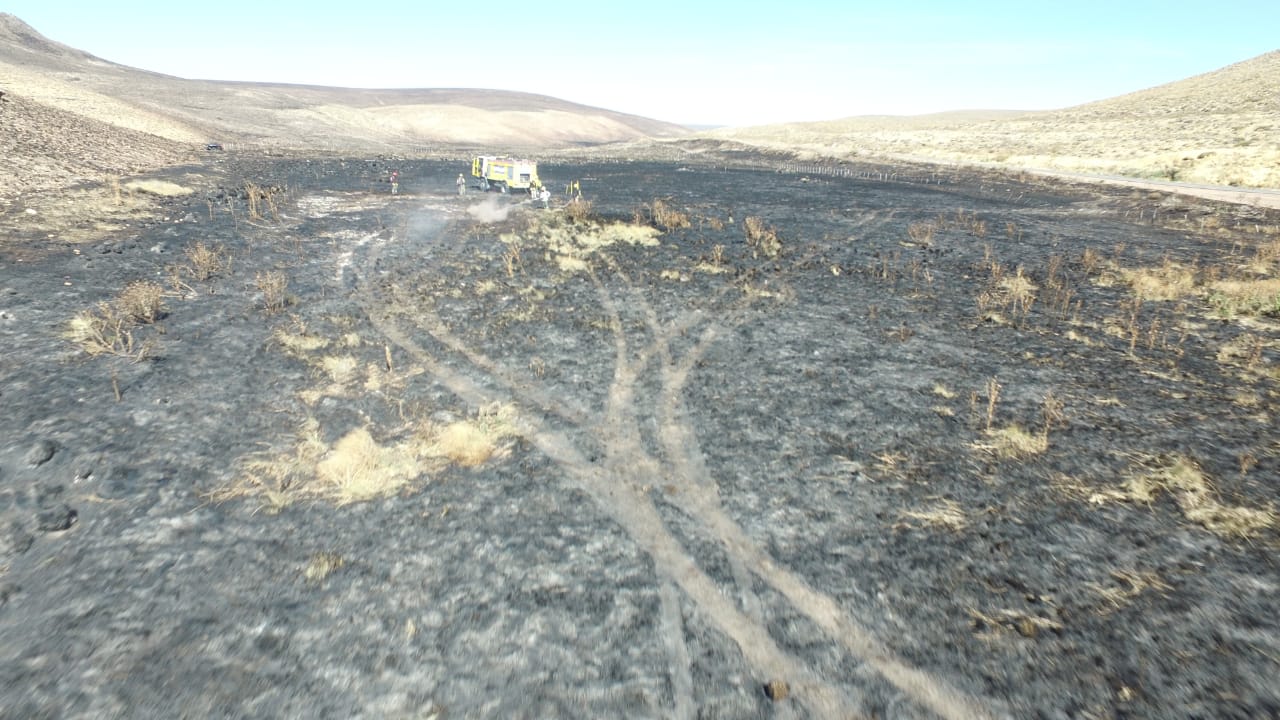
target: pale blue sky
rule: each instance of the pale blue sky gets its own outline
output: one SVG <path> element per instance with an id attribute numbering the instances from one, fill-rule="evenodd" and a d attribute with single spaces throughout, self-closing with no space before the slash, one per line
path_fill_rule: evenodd
<path id="1" fill-rule="evenodd" d="M 196 4 L 181 1 L 5 0 L 0 11 L 12 13 L 51 39 L 121 64 L 181 77 L 359 87 L 475 87 L 526 91 L 674 122 L 741 125 L 836 118 L 866 114 L 911 114 L 972 108 L 1053 109 L 1098 100 L 1195 75 L 1280 48 L 1280 0 L 1227 0 L 1203 2 L 1120 0 L 943 2 L 939 0 L 870 3 L 853 0 L 771 2 L 577 1 L 350 2 L 340 9 L 322 1 L 216 0 Z"/>

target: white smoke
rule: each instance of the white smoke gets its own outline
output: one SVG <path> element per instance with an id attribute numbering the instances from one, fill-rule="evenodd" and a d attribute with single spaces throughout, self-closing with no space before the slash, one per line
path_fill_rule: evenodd
<path id="1" fill-rule="evenodd" d="M 502 204 L 497 196 L 489 196 L 482 201 L 469 206 L 466 212 L 474 219 L 483 223 L 493 223 L 505 221 L 514 206 Z"/>

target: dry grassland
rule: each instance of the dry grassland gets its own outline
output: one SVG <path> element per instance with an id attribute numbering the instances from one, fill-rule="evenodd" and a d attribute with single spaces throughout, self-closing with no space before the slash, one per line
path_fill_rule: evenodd
<path id="1" fill-rule="evenodd" d="M 709 134 L 772 149 L 798 151 L 811 158 L 875 157 L 1040 169 L 1256 188 L 1280 188 L 1280 50 L 1217 71 L 1159 87 L 1064 110 L 1030 113 L 974 112 L 898 118 L 858 117 L 832 121 L 718 130 Z"/>

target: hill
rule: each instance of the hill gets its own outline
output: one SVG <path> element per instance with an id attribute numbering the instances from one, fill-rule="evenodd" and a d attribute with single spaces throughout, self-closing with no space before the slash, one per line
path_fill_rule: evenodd
<path id="1" fill-rule="evenodd" d="M 13 15 L 0 12 L 0 89 L 9 101 L 0 106 L 1 149 L 6 153 L 0 167 L 10 179 L 0 182 L 0 198 L 7 183 L 36 188 L 49 180 L 44 176 L 15 180 L 13 173 L 56 168 L 60 174 L 86 175 L 138 165 L 157 166 L 171 161 L 175 153 L 192 150 L 213 139 L 227 144 L 281 150 L 299 149 L 341 152 L 409 152 L 440 145 L 483 147 L 499 151 L 573 146 L 682 135 L 689 131 L 677 125 L 533 94 L 479 89 L 402 89 L 374 90 L 184 79 L 116 64 L 49 39 Z"/>
<path id="2" fill-rule="evenodd" d="M 912 117 L 857 117 L 825 122 L 799 123 L 713 131 L 711 135 L 768 147 L 789 147 L 816 155 L 842 157 L 861 156 L 971 163 L 993 163 L 1009 167 L 1038 168 L 1247 187 L 1280 187 L 1280 51 L 1276 51 L 1192 78 L 1076 107 L 1047 112 L 975 111 Z"/>

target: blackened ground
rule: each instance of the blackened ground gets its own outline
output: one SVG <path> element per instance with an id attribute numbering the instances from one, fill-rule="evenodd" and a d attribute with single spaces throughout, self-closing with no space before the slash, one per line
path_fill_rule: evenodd
<path id="1" fill-rule="evenodd" d="M 218 161 L 194 196 L 164 200 L 156 217 L 77 246 L 25 232 L 19 208 L 7 218 L 0 295 L 0 717 L 934 717 L 1280 717 L 1280 574 L 1274 525 L 1244 539 L 1211 532 L 1170 489 L 1141 504 L 1120 498 L 1131 478 L 1181 457 L 1202 470 L 1221 506 L 1267 510 L 1277 497 L 1277 327 L 1268 321 L 1217 321 L 1198 297 L 1139 304 L 1104 268 L 1151 268 L 1169 262 L 1223 267 L 1278 220 L 1200 202 L 950 173 L 886 181 L 692 165 L 544 163 L 541 174 L 555 191 L 576 179 L 600 218 L 629 222 L 659 199 L 691 218 L 652 246 L 610 246 L 575 271 L 538 243 L 534 224 L 559 216 L 510 197 L 453 194 L 458 163 L 369 160 Z M 444 468 L 390 498 L 342 506 L 298 500 L 272 515 L 258 498 L 214 502 L 256 451 L 290 446 L 303 419 L 315 419 L 327 444 L 360 426 L 389 441 L 410 417 L 471 415 L 486 401 L 513 402 L 527 425 L 507 456 L 476 469 Z M 156 344 L 149 359 L 88 358 L 60 334 L 69 318 L 140 278 L 163 282 L 195 241 L 225 245 L 235 257 L 230 273 L 171 295 L 161 323 L 136 331 Z M 317 369 L 282 349 L 272 333 L 302 328 L 329 339 L 354 334 L 349 352 L 372 365 L 390 354 L 403 382 L 304 398 L 323 381 Z M 995 456 L 987 426 L 1041 432 L 1048 421 L 1046 450 L 1020 459 Z M 285 272 L 291 297 L 284 313 L 263 312 L 259 273 Z M 773 260 L 745 241 L 748 216 L 776 230 L 783 252 Z M 1023 273 L 1039 291 L 1030 307 L 1000 301 L 1001 278 Z M 250 216 L 244 182 L 275 190 L 278 207 Z M 1224 351 L 1247 334 L 1257 351 L 1249 364 Z M 306 576 L 318 556 L 344 560 L 330 576 Z M 382 179 L 399 168 L 402 194 L 393 198 Z M 765 683 L 787 681 L 788 698 L 770 699 Z"/>

